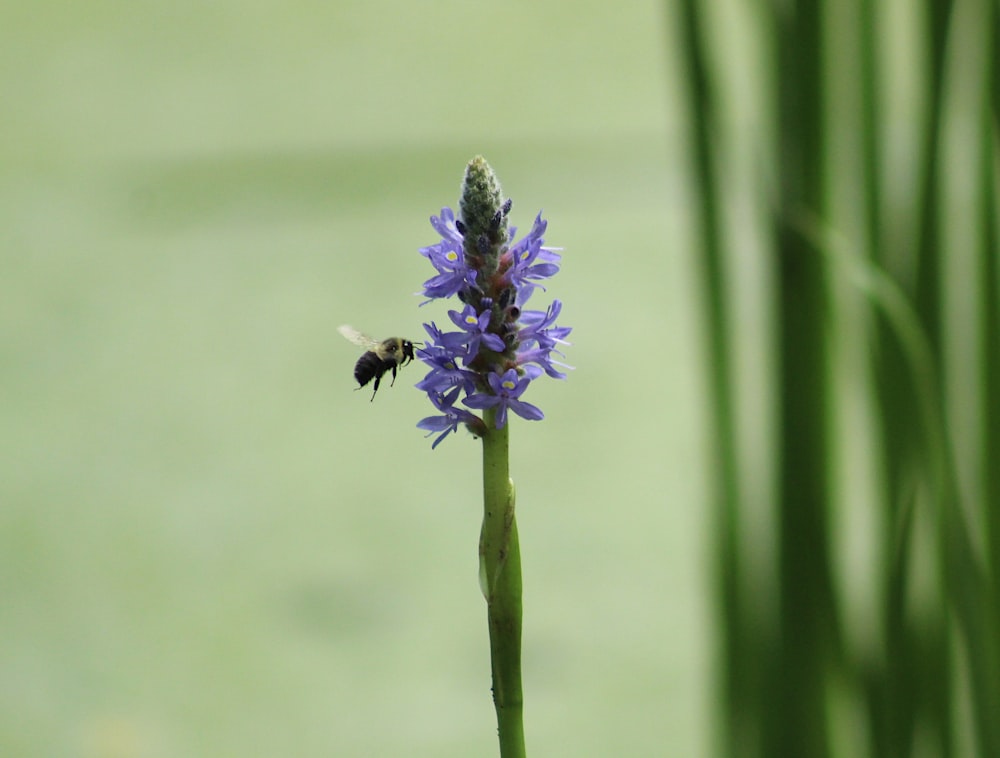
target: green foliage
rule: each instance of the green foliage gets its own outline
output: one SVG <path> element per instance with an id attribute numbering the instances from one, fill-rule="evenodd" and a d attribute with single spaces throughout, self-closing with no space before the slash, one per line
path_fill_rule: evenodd
<path id="1" fill-rule="evenodd" d="M 994 2 L 887 4 L 801 0 L 778 7 L 756 5 L 744 21 L 766 64 L 751 72 L 753 97 L 733 100 L 731 80 L 745 73 L 698 2 L 682 2 L 681 47 L 689 75 L 693 165 L 692 181 L 701 205 L 704 297 L 715 413 L 717 567 L 723 640 L 719 678 L 726 729 L 718 741 L 728 755 L 1000 754 L 1000 553 L 997 549 L 998 259 L 997 214 L 998 8 Z M 756 233 L 773 290 L 774 335 L 758 349 L 773 349 L 769 404 L 774 407 L 773 502 L 761 504 L 733 411 L 742 396 L 732 347 L 742 338 L 729 306 L 733 288 L 724 274 L 741 250 L 724 244 L 726 225 L 716 208 L 749 202 L 758 209 Z M 739 168 L 711 158 L 707 145 L 733 156 L 747 143 L 777 175 L 740 177 Z M 749 514 L 764 515 L 778 535 L 769 545 L 748 528 Z M 896 94 L 913 91 L 923 108 L 914 110 Z M 749 142 L 733 128 L 761 124 Z M 916 160 L 896 149 L 901 142 L 915 147 Z"/>

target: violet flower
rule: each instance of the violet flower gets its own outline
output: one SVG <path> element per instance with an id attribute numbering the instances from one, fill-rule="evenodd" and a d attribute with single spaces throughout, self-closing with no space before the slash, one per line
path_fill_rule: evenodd
<path id="1" fill-rule="evenodd" d="M 420 250 L 437 272 L 423 284 L 422 294 L 430 300 L 457 298 L 462 304 L 461 309 L 447 312 L 457 331 L 441 331 L 434 323 L 424 325 L 429 337 L 415 355 L 429 367 L 429 373 L 418 384 L 442 415 L 421 420 L 420 427 L 429 431 L 443 431 L 435 446 L 462 422 L 475 431 L 478 426 L 467 418 L 468 411 L 451 413 L 457 402 L 478 410 L 494 409 L 497 429 L 506 425 L 509 411 L 530 421 L 544 418 L 541 409 L 521 399 L 531 382 L 543 375 L 564 380 L 567 365 L 557 360 L 572 328 L 555 325 L 563 304 L 556 299 L 543 311 L 522 309 L 532 294 L 559 271 L 560 256 L 556 249 L 543 244 L 547 223 L 539 212 L 526 236 L 516 240 L 516 227 L 507 228 L 511 202 L 502 200 L 498 184 L 490 170 L 487 192 L 463 192 L 460 218 L 447 206 L 430 221 L 441 240 Z"/>

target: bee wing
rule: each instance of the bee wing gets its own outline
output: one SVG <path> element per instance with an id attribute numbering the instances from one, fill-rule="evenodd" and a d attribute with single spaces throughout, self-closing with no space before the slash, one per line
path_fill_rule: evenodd
<path id="1" fill-rule="evenodd" d="M 377 340 L 355 329 L 349 325 L 340 325 L 338 330 L 346 339 L 356 345 L 369 350 L 373 349 L 380 344 Z"/>

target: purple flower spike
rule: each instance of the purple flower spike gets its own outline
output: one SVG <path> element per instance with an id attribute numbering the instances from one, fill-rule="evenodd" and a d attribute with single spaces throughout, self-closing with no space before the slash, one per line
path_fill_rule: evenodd
<path id="1" fill-rule="evenodd" d="M 447 311 L 454 330 L 444 331 L 432 323 L 424 325 L 429 337 L 415 355 L 428 367 L 428 373 L 416 386 L 426 393 L 439 414 L 422 419 L 417 426 L 437 436 L 433 448 L 462 424 L 477 434 L 486 433 L 482 418 L 457 404 L 476 410 L 494 409 L 496 429 L 505 427 L 510 412 L 527 420 L 543 420 L 544 414 L 537 406 L 520 399 L 532 382 L 544 375 L 564 379 L 567 366 L 557 360 L 572 328 L 557 326 L 563 303 L 555 299 L 546 310 L 525 310 L 523 306 L 536 290 L 559 271 L 561 258 L 556 248 L 544 245 L 547 222 L 539 212 L 528 234 L 517 240 L 517 227 L 507 226 L 511 202 L 503 199 L 498 182 L 485 160 L 478 158 L 469 163 L 460 203 L 461 219 L 447 206 L 430 221 L 440 240 L 420 250 L 437 272 L 423 284 L 423 295 L 431 300 L 456 297 L 462 308 Z"/>

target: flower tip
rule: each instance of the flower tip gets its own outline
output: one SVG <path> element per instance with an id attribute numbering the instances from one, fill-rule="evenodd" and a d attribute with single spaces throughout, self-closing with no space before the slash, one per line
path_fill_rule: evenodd
<path id="1" fill-rule="evenodd" d="M 460 218 L 467 230 L 465 238 L 475 243 L 479 240 L 485 238 L 490 246 L 505 241 L 507 237 L 507 215 L 502 211 L 505 205 L 500 184 L 495 173 L 483 156 L 478 155 L 468 162 L 463 180 L 459 205 Z"/>

